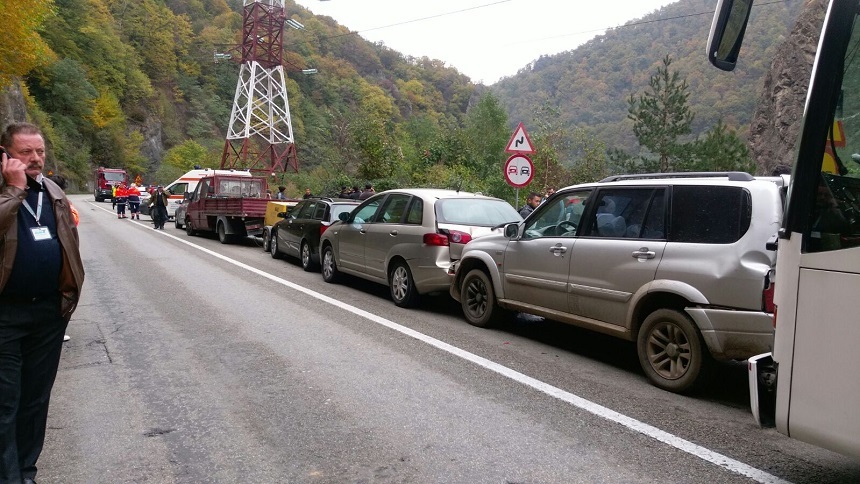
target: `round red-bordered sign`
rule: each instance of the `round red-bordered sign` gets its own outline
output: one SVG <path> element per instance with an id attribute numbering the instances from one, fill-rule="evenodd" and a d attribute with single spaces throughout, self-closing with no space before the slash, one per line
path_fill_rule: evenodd
<path id="1" fill-rule="evenodd" d="M 507 183 L 515 188 L 522 188 L 530 184 L 534 176 L 534 166 L 531 160 L 526 156 L 522 154 L 515 154 L 508 158 L 504 166 L 504 176 Z"/>

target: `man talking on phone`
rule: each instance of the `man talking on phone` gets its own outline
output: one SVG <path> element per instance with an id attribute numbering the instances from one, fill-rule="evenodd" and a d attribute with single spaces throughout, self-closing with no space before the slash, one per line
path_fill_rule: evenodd
<path id="1" fill-rule="evenodd" d="M 36 464 L 44 443 L 50 395 L 57 371 L 66 327 L 79 299 L 84 278 L 78 235 L 68 201 L 62 189 L 42 174 L 45 161 L 45 142 L 39 127 L 28 123 L 12 123 L 0 135 L 0 145 L 6 150 L 0 154 L 2 181 L 0 185 L 0 483 L 35 483 Z"/>

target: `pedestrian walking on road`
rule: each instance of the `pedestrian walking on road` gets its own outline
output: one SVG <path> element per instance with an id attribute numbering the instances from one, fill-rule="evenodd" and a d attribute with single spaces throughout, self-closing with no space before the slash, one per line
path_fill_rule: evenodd
<path id="1" fill-rule="evenodd" d="M 120 182 L 119 186 L 117 188 L 114 196 L 114 200 L 116 204 L 117 216 L 118 219 L 122 219 L 126 218 L 126 205 L 128 193 L 128 190 L 124 182 Z"/>
<path id="2" fill-rule="evenodd" d="M 0 184 L 0 338 L 0 483 L 35 483 L 38 459 L 43 449 L 51 390 L 57 373 L 65 330 L 79 299 L 84 280 L 84 270 L 79 249 L 78 235 L 68 199 L 58 185 L 41 174 L 45 161 L 45 142 L 39 127 L 28 123 L 12 123 L 0 135 L 0 143 L 8 154 L 1 154 L 3 180 Z"/>
<path id="3" fill-rule="evenodd" d="M 140 192 L 136 184 L 132 183 L 127 190 L 127 201 L 129 208 L 130 214 L 130 218 L 139 220 Z"/>
<path id="4" fill-rule="evenodd" d="M 164 191 L 164 186 L 159 185 L 152 197 L 151 202 L 151 210 L 153 221 L 155 225 L 155 229 L 164 229 L 164 226 L 169 217 L 167 209 L 169 197 L 168 193 Z"/>

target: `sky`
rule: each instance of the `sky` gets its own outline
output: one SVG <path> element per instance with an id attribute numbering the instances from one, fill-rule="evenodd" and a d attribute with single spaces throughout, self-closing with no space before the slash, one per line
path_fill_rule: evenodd
<path id="1" fill-rule="evenodd" d="M 294 0 L 317 15 L 331 16 L 339 23 L 372 42 L 382 42 L 388 47 L 413 57 L 425 56 L 443 61 L 471 78 L 473 82 L 491 85 L 504 76 L 511 76 L 541 55 L 549 55 L 573 49 L 612 28 L 641 17 L 677 0 L 402 0 Z M 292 29 L 288 35 L 302 35 Z"/>

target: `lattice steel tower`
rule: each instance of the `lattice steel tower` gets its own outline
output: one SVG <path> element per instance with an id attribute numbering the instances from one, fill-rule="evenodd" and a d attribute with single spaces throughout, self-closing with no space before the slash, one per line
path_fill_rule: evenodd
<path id="1" fill-rule="evenodd" d="M 267 175 L 292 169 L 298 172 L 298 162 L 296 154 L 283 65 L 283 36 L 285 20 L 284 0 L 244 0 L 241 67 L 221 162 L 221 168 L 247 168 L 256 173 Z"/>

